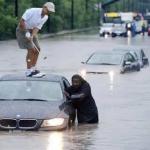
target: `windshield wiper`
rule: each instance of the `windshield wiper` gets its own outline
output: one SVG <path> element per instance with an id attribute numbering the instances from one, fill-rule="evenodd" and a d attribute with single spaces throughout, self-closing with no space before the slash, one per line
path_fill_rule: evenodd
<path id="1" fill-rule="evenodd" d="M 116 65 L 116 64 L 104 63 L 88 63 L 91 65 Z"/>
<path id="2" fill-rule="evenodd" d="M 29 98 L 27 99 L 0 99 L 0 101 L 19 101 L 23 100 L 24 101 L 46 101 L 48 100 L 38 99 Z"/>
<path id="3" fill-rule="evenodd" d="M 11 101 L 13 99 L 0 99 L 0 101 Z"/>
<path id="4" fill-rule="evenodd" d="M 115 64 L 105 63 L 98 63 L 101 65 L 113 65 Z"/>
<path id="5" fill-rule="evenodd" d="M 26 99 L 12 99 L 14 100 L 18 100 L 19 102 L 19 100 L 32 101 L 48 101 L 46 100 L 40 99 L 28 98 Z"/>

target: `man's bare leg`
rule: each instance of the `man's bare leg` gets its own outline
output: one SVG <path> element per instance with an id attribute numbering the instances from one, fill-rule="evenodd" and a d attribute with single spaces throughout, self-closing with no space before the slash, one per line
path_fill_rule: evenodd
<path id="1" fill-rule="evenodd" d="M 36 50 L 33 48 L 32 49 L 28 49 L 27 52 L 26 61 L 27 65 L 27 69 L 31 69 L 35 64 L 34 58 L 35 60 L 34 56 L 35 58 L 35 54 L 34 54 Z"/>
<path id="2" fill-rule="evenodd" d="M 40 48 L 38 48 L 39 51 L 35 50 L 37 51 L 34 51 L 34 53 L 33 56 L 34 54 L 33 61 L 33 67 L 35 67 L 37 63 L 38 57 L 39 56 Z"/>

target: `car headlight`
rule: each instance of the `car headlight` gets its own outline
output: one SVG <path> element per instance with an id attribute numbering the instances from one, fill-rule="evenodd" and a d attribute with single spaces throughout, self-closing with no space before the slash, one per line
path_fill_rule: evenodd
<path id="1" fill-rule="evenodd" d="M 80 70 L 79 74 L 84 78 L 86 77 L 86 72 L 88 72 L 84 69 Z"/>
<path id="2" fill-rule="evenodd" d="M 45 120 L 44 120 L 41 126 L 42 127 L 52 127 L 59 126 L 63 125 L 64 121 L 64 118 L 53 118 L 55 119 Z"/>

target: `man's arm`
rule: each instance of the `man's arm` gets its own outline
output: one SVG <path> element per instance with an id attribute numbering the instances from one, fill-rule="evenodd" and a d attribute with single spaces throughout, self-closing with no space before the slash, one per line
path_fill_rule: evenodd
<path id="1" fill-rule="evenodd" d="M 81 99 L 85 97 L 85 94 L 83 93 L 79 93 L 81 94 L 72 94 L 70 98 L 73 100 L 77 99 Z"/>
<path id="2" fill-rule="evenodd" d="M 82 101 L 87 97 L 88 97 L 91 92 L 91 89 L 89 84 L 84 84 L 81 90 L 79 90 L 81 91 L 75 94 L 72 94 L 71 96 L 71 100 L 76 101 Z"/>
<path id="3" fill-rule="evenodd" d="M 33 28 L 32 33 L 31 37 L 32 35 L 32 37 L 36 37 L 38 32 L 39 32 L 39 29 L 37 28 Z"/>
<path id="4" fill-rule="evenodd" d="M 26 31 L 25 22 L 25 20 L 21 18 L 21 19 L 19 23 L 19 27 L 22 31 Z"/>

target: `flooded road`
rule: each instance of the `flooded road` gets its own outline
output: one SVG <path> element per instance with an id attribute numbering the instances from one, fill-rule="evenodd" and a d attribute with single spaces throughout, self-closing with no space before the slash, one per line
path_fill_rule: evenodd
<path id="1" fill-rule="evenodd" d="M 89 75 L 86 79 L 91 85 L 93 94 L 98 108 L 100 121 L 98 125 L 76 125 L 70 129 L 59 132 L 45 132 L 39 131 L 35 132 L 27 131 L 10 131 L 8 132 L 0 131 L 0 144 L 1 150 L 44 150 L 97 150 L 149 150 L 150 128 L 150 121 L 149 117 L 150 111 L 150 68 L 146 67 L 137 72 L 120 75 L 116 74 L 112 82 L 108 75 Z M 40 40 L 42 49 L 38 64 L 38 68 L 47 72 L 65 75 L 70 80 L 71 76 L 79 71 L 82 60 L 83 61 L 93 52 L 97 50 L 108 50 L 113 47 L 127 45 L 143 46 L 147 48 L 145 52 L 150 59 L 150 37 L 138 35 L 136 37 L 132 38 L 101 38 L 96 34 L 82 34 L 68 35 L 55 38 L 44 39 Z M 17 72 L 24 72 L 26 67 L 25 62 L 26 51 L 19 49 L 15 40 L 10 41 L 4 41 L 0 42 L 0 75 L 10 72 L 14 73 Z"/>

